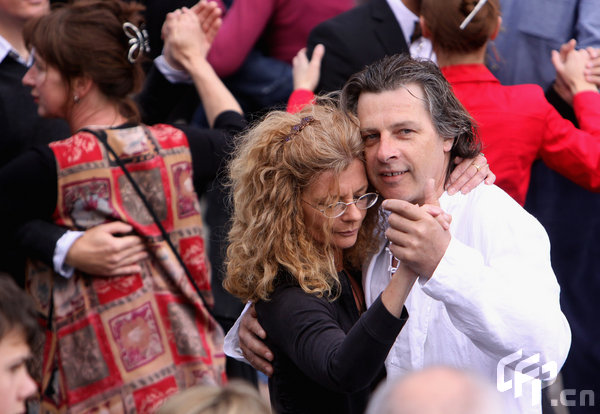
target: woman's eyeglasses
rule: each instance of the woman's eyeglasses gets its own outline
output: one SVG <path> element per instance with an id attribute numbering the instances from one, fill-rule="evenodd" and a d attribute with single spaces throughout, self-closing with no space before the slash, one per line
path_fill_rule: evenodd
<path id="1" fill-rule="evenodd" d="M 336 203 L 331 204 L 325 207 L 318 207 L 311 204 L 302 199 L 302 201 L 322 213 L 325 217 L 330 218 L 336 218 L 344 214 L 347 209 L 349 205 L 355 204 L 358 209 L 365 210 L 373 206 L 377 202 L 378 198 L 378 193 L 367 193 L 348 203 L 340 201 Z"/>

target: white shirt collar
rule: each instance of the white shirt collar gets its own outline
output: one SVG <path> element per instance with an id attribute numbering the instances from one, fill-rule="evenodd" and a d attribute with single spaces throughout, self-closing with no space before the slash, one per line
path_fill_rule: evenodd
<path id="1" fill-rule="evenodd" d="M 415 23 L 419 20 L 419 16 L 415 14 L 405 6 L 402 0 L 386 0 L 400 26 L 405 38 L 406 43 L 409 47 L 410 53 L 413 58 L 426 58 L 436 62 L 436 57 L 432 49 L 432 45 L 429 39 L 421 38 L 411 44 L 410 39 L 412 35 Z"/>
<path id="2" fill-rule="evenodd" d="M 4 61 L 5 58 L 11 53 L 15 59 L 19 62 L 26 66 L 30 66 L 31 62 L 31 59 L 29 59 L 29 62 L 22 58 L 9 42 L 4 38 L 0 35 L 0 62 Z"/>
<path id="3" fill-rule="evenodd" d="M 413 32 L 415 22 L 419 20 L 419 17 L 416 15 L 405 6 L 401 0 L 387 0 L 387 2 L 395 16 L 400 26 L 405 38 L 406 44 L 410 46 L 410 38 Z"/>

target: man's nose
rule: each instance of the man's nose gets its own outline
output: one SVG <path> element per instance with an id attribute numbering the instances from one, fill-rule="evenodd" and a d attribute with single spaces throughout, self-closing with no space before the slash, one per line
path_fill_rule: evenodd
<path id="1" fill-rule="evenodd" d="M 381 162 L 387 162 L 391 159 L 397 158 L 398 154 L 398 149 L 397 142 L 391 134 L 387 132 L 383 132 L 380 136 L 379 142 L 378 153 L 378 160 Z"/>

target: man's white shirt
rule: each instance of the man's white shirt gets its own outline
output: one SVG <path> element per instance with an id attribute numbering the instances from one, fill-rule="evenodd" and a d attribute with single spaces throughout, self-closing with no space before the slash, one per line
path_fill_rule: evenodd
<path id="1" fill-rule="evenodd" d="M 498 368 L 502 368 L 501 360 L 521 351 L 523 360 L 527 357 L 539 358 L 539 367 L 561 369 L 570 347 L 571 335 L 567 320 L 560 308 L 559 299 L 560 289 L 550 263 L 550 247 L 547 235 L 541 224 L 497 186 L 480 185 L 468 194 L 442 195 L 439 202 L 443 210 L 452 215 L 450 244 L 430 280 L 419 278 L 407 298 L 406 305 L 410 317 L 400 333 L 387 358 L 386 365 L 388 376 L 393 377 L 434 365 L 447 365 L 477 372 L 496 384 L 512 382 L 513 386 L 502 393 L 507 406 L 507 413 L 541 413 L 541 401 L 532 394 L 535 381 L 523 381 L 522 377 L 515 381 L 515 372 L 507 368 L 500 378 Z M 390 259 L 385 247 L 386 241 L 382 241 L 380 251 L 364 266 L 363 276 L 366 304 L 370 305 L 388 284 L 390 277 L 389 267 Z M 555 376 L 555 372 L 541 375 L 542 380 Z M 522 396 L 515 398 L 522 390 Z"/>

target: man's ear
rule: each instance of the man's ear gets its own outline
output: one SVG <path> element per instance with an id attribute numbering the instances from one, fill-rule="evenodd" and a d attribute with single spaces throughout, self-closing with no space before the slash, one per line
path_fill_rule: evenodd
<path id="1" fill-rule="evenodd" d="M 420 16 L 420 19 L 421 33 L 424 38 L 431 39 L 432 34 L 427 25 L 425 20 L 423 16 Z"/>
<path id="2" fill-rule="evenodd" d="M 455 138 L 443 138 L 443 148 L 444 152 L 450 152 L 453 146 Z"/>
<path id="3" fill-rule="evenodd" d="M 495 40 L 495 39 L 498 35 L 502 25 L 502 17 L 500 16 L 499 15 L 497 25 L 490 37 L 490 40 Z"/>

